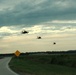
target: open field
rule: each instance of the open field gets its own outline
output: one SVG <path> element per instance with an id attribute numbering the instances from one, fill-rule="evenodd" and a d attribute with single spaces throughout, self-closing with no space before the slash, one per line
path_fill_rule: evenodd
<path id="1" fill-rule="evenodd" d="M 18 57 L 16 57 L 14 56 L 9 64 L 10 65 L 10 69 L 11 68 L 15 71 L 21 75 L 27 75 L 25 74 L 30 75 L 76 75 L 76 55 L 74 54 L 67 54 L 69 55 L 65 54 L 67 55 L 22 55 Z"/>

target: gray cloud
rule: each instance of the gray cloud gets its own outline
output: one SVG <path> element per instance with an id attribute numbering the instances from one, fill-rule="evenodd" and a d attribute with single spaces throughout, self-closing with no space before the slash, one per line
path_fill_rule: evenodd
<path id="1" fill-rule="evenodd" d="M 20 0 L 16 2 L 13 1 L 15 0 L 11 1 L 13 2 L 11 6 L 12 6 L 11 8 L 9 4 L 8 7 L 0 11 L 0 26 L 5 25 L 20 25 L 24 24 L 30 26 L 28 25 L 41 24 L 39 23 L 55 20 L 76 20 L 76 3 L 75 5 L 76 1 L 76 0 L 27 0 L 29 1 L 25 0 Z M 5 6 L 9 3 L 7 2 L 11 3 L 9 0 L 5 3 Z"/>

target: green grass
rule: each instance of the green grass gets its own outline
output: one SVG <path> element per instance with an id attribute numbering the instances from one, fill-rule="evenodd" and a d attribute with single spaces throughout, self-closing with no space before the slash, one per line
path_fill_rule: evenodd
<path id="1" fill-rule="evenodd" d="M 75 61 L 76 63 L 76 55 L 28 55 L 26 56 L 21 56 L 17 58 L 18 57 L 13 57 L 10 63 L 9 64 L 11 68 L 15 71 L 19 73 L 22 72 L 20 73 L 24 72 L 22 73 L 28 73 L 34 75 L 76 75 L 76 68 L 75 63 L 76 65 Z"/>

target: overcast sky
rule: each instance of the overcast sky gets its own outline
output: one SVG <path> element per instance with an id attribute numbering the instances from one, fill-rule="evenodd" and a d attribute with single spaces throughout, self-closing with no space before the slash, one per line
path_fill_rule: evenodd
<path id="1" fill-rule="evenodd" d="M 0 0 L 0 53 L 5 53 L 16 52 L 14 51 L 19 50 L 21 52 L 39 51 L 55 51 L 60 50 L 58 51 L 67 50 L 75 50 L 76 48 L 76 15 L 76 0 Z M 25 30 L 29 32 L 28 34 L 21 34 L 22 29 L 23 30 Z M 37 36 L 41 36 L 43 38 L 41 39 L 37 39 Z M 53 45 L 53 41 L 54 42 L 58 43 L 55 45 Z"/>

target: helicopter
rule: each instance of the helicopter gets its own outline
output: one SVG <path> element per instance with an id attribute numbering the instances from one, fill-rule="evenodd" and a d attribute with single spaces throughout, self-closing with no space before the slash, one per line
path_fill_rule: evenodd
<path id="1" fill-rule="evenodd" d="M 53 42 L 53 45 L 57 44 L 55 43 L 57 42 Z"/>
<path id="2" fill-rule="evenodd" d="M 29 33 L 30 32 L 24 30 L 20 33 L 25 34 Z"/>
<path id="3" fill-rule="evenodd" d="M 41 36 L 37 36 L 37 39 L 41 39 Z"/>

